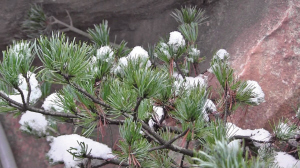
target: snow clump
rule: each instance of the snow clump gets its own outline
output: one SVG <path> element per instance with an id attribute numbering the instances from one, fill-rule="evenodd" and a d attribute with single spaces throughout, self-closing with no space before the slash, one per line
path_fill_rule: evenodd
<path id="1" fill-rule="evenodd" d="M 20 129 L 23 131 L 30 133 L 35 133 L 39 136 L 42 136 L 47 134 L 46 132 L 48 124 L 48 122 L 43 114 L 38 113 L 29 111 L 26 111 L 21 117 L 20 121 L 19 122 L 21 126 Z"/>
<path id="2" fill-rule="evenodd" d="M 212 60 L 216 60 L 216 59 L 219 60 L 223 60 L 223 61 L 228 59 L 230 56 L 228 52 L 224 49 L 220 49 L 220 51 L 219 49 L 213 57 Z M 215 65 L 213 64 L 212 64 L 210 68 L 206 70 L 209 71 L 207 72 L 213 73 L 213 70 L 212 70 Z M 215 62 L 213 61 L 212 61 L 212 63 Z"/>
<path id="3" fill-rule="evenodd" d="M 258 105 L 264 102 L 265 102 L 265 98 L 264 100 L 265 95 L 261 88 L 257 82 L 252 80 L 248 80 L 247 82 L 248 86 L 247 88 L 251 87 L 254 88 L 251 94 L 252 99 L 251 97 L 249 100 L 250 102 L 256 105 Z"/>
<path id="4" fill-rule="evenodd" d="M 112 150 L 106 145 L 81 136 L 76 134 L 73 134 L 69 135 L 64 135 L 56 137 L 48 137 L 47 140 L 52 142 L 50 144 L 50 149 L 47 155 L 49 158 L 53 163 L 64 162 L 66 168 L 76 167 L 77 166 L 82 163 L 86 163 L 88 159 L 79 159 L 73 158 L 73 157 L 68 151 L 71 147 L 78 150 L 78 155 L 81 150 L 81 148 L 78 143 L 84 142 L 86 146 L 88 146 L 87 152 L 88 150 L 88 153 L 91 149 L 90 155 L 94 157 L 101 158 L 104 160 L 111 159 L 115 157 L 112 153 Z M 73 149 L 72 152 L 76 152 Z"/>
<path id="5" fill-rule="evenodd" d="M 54 110 L 58 112 L 63 112 L 64 108 L 62 107 L 62 103 L 59 98 L 57 93 L 53 93 L 49 95 L 45 100 L 42 106 L 44 109 L 49 111 Z"/>
<path id="6" fill-rule="evenodd" d="M 173 76 L 175 79 L 174 85 L 175 87 L 175 94 L 177 95 L 179 91 L 180 88 L 183 87 L 187 89 L 190 89 L 197 86 L 206 87 L 207 85 L 207 76 L 201 74 L 196 77 L 185 77 L 185 79 L 179 74 L 176 71 L 175 73 L 174 71 Z"/>
<path id="7" fill-rule="evenodd" d="M 217 58 L 223 60 L 224 59 L 228 59 L 229 58 L 229 54 L 225 49 L 222 49 L 218 50 L 216 54 L 215 53 L 214 58 Z"/>
<path id="8" fill-rule="evenodd" d="M 200 50 L 199 50 L 196 48 L 191 48 L 191 50 L 189 52 L 190 58 L 187 58 L 187 61 L 189 61 L 193 63 L 195 61 L 200 57 Z"/>
<path id="9" fill-rule="evenodd" d="M 162 120 L 164 116 L 164 112 L 162 107 L 157 106 L 153 106 L 153 111 L 155 112 L 152 116 L 152 117 L 149 121 L 148 124 L 150 127 L 150 128 L 154 129 L 153 128 L 155 124 L 159 124 L 157 122 L 158 122 L 160 123 Z M 153 118 L 154 118 L 154 120 L 152 119 Z"/>
<path id="10" fill-rule="evenodd" d="M 285 152 L 276 152 L 277 154 L 275 157 L 275 163 L 277 163 L 277 165 L 281 168 L 299 168 L 300 166 L 300 160 L 295 159 L 294 157 Z"/>
<path id="11" fill-rule="evenodd" d="M 208 114 L 213 112 L 217 111 L 216 105 L 209 99 L 207 99 L 204 106 L 203 111 L 202 110 L 204 120 L 208 122 L 209 120 Z"/>
<path id="12" fill-rule="evenodd" d="M 127 57 L 124 57 L 120 58 L 117 66 L 114 70 L 115 74 L 116 73 L 120 72 L 121 68 L 121 66 L 126 66 L 128 65 L 128 61 L 131 60 L 132 60 L 136 61 L 140 59 L 142 62 L 147 61 L 146 66 L 146 67 L 150 67 L 151 66 L 151 62 L 149 60 L 149 56 L 147 51 L 145 50 L 140 46 L 135 46 L 137 47 L 134 47 L 132 51 L 129 53 Z"/>
<path id="13" fill-rule="evenodd" d="M 31 88 L 31 92 L 29 101 L 32 103 L 35 103 L 42 95 L 42 93 L 39 87 L 39 84 L 36 78 L 36 74 L 29 72 L 27 72 L 27 77 L 31 79 L 29 81 Z M 22 91 L 24 95 L 25 99 L 25 101 L 27 101 L 28 89 L 27 85 L 26 80 L 22 75 L 23 74 L 19 74 L 18 78 L 19 82 L 19 87 Z M 13 95 L 9 95 L 9 99 L 10 98 L 18 102 L 19 103 L 23 103 L 22 100 L 21 96 L 20 94 L 17 94 Z M 19 92 L 16 90 L 15 88 L 15 92 Z"/>
<path id="14" fill-rule="evenodd" d="M 168 45 L 169 45 L 173 48 L 174 52 L 177 52 L 180 47 L 184 47 L 185 45 L 185 41 L 181 33 L 177 31 L 174 31 L 170 33 L 169 42 L 168 40 Z"/>
<path id="15" fill-rule="evenodd" d="M 113 50 L 108 46 L 105 46 L 101 47 L 101 48 L 97 50 L 96 58 L 106 62 L 113 62 L 114 58 L 113 56 L 114 54 Z"/>
<path id="16" fill-rule="evenodd" d="M 247 136 L 251 139 L 258 141 L 261 141 L 268 142 L 271 138 L 272 137 L 270 133 L 266 130 L 262 128 L 258 129 L 250 130 L 252 129 L 245 129 L 245 130 L 238 127 L 235 124 L 231 123 L 226 123 L 227 133 L 227 137 L 229 138 L 233 136 Z"/>

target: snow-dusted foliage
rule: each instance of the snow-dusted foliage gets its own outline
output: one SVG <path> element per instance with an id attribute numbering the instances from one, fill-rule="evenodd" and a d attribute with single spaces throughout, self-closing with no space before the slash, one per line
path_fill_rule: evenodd
<path id="1" fill-rule="evenodd" d="M 229 54 L 225 49 L 221 49 L 219 50 L 218 50 L 214 56 L 214 58 L 217 58 L 223 60 L 224 59 L 228 59 L 229 58 Z"/>
<path id="2" fill-rule="evenodd" d="M 45 110 L 49 110 L 49 111 L 53 110 L 59 112 L 63 112 L 64 108 L 63 110 L 62 103 L 61 103 L 59 98 L 57 94 L 57 93 L 53 93 L 49 95 L 45 100 L 42 106 Z"/>
<path id="3" fill-rule="evenodd" d="M 50 145 L 50 149 L 47 155 L 51 161 L 51 162 L 55 163 L 60 162 L 64 162 L 65 166 L 69 168 L 75 167 L 81 163 L 85 163 L 88 159 L 73 159 L 73 157 L 67 150 L 71 149 L 69 148 L 77 149 L 78 153 L 79 154 L 82 148 L 81 148 L 79 144 L 80 142 L 84 142 L 87 147 L 88 147 L 87 152 L 91 151 L 89 155 L 93 157 L 101 158 L 104 160 L 111 159 L 115 157 L 112 153 L 112 150 L 106 145 L 81 136 L 76 134 L 73 134 L 69 135 L 64 135 L 56 137 L 48 137 L 48 140 L 51 141 Z"/>
<path id="4" fill-rule="evenodd" d="M 196 77 L 185 77 L 185 79 L 181 78 L 183 77 L 177 73 L 174 73 L 173 75 L 176 79 L 176 81 L 174 83 L 175 87 L 178 88 L 182 86 L 188 89 L 194 87 L 198 85 L 201 86 L 205 86 L 206 88 L 207 82 L 207 76 L 201 74 Z"/>
<path id="5" fill-rule="evenodd" d="M 148 125 L 151 126 L 149 127 L 153 129 L 154 125 L 159 124 L 160 124 L 160 123 L 162 120 L 164 116 L 164 112 L 162 107 L 157 106 L 153 106 L 154 115 L 153 113 L 152 118 L 148 121 Z"/>
<path id="6" fill-rule="evenodd" d="M 168 59 L 169 61 L 171 58 L 171 57 L 170 53 L 168 49 L 169 47 L 166 43 L 162 42 L 159 43 L 160 48 L 159 49 Z M 157 55 L 158 54 L 154 55 L 157 56 Z"/>
<path id="7" fill-rule="evenodd" d="M 113 58 L 114 53 L 110 47 L 108 46 L 104 46 L 99 49 L 97 49 L 97 53 L 96 58 L 106 62 L 113 62 L 114 60 L 114 56 Z"/>
<path id="8" fill-rule="evenodd" d="M 168 45 L 170 45 L 173 49 L 175 53 L 180 47 L 184 47 L 185 45 L 185 41 L 181 33 L 177 31 L 174 31 L 170 33 L 169 42 L 168 40 Z"/>
<path id="9" fill-rule="evenodd" d="M 114 72 L 116 73 L 120 72 L 121 68 L 121 66 L 127 66 L 129 60 L 137 61 L 139 60 L 143 62 L 147 61 L 146 63 L 146 67 L 150 67 L 151 66 L 151 62 L 149 60 L 149 56 L 147 51 L 145 50 L 140 46 L 135 46 L 132 51 L 129 53 L 127 57 L 123 57 L 119 59 L 118 65 L 114 68 Z"/>
<path id="10" fill-rule="evenodd" d="M 187 58 L 187 61 L 189 61 L 193 63 L 200 57 L 200 50 L 199 50 L 196 48 L 191 48 L 189 52 L 189 54 L 190 58 Z"/>
<path id="11" fill-rule="evenodd" d="M 218 50 L 214 56 L 213 56 L 211 64 L 212 67 L 208 68 L 210 69 L 207 69 L 208 72 L 213 73 L 212 68 L 213 67 L 215 66 L 214 63 L 215 60 L 219 60 L 226 61 L 228 60 L 230 56 L 228 52 L 224 49 L 219 49 L 221 50 Z"/>
<path id="12" fill-rule="evenodd" d="M 29 133 L 33 133 L 39 135 L 37 136 L 42 136 L 47 134 L 46 132 L 48 124 L 48 122 L 43 114 L 38 113 L 29 111 L 26 111 L 21 117 L 21 118 L 19 122 L 21 126 L 20 128 L 21 130 Z"/>
<path id="13" fill-rule="evenodd" d="M 254 104 L 257 105 L 261 104 L 261 103 L 265 102 L 265 98 L 264 100 L 265 95 L 260 86 L 257 82 L 252 80 L 248 80 L 247 83 L 249 88 L 254 88 L 252 92 L 251 97 L 249 101 Z"/>
<path id="14" fill-rule="evenodd" d="M 31 50 L 30 46 L 28 42 L 20 41 L 22 42 L 17 43 L 14 45 L 13 46 L 11 49 L 13 51 L 17 54 L 18 54 L 19 57 L 30 57 L 32 56 L 31 51 Z"/>

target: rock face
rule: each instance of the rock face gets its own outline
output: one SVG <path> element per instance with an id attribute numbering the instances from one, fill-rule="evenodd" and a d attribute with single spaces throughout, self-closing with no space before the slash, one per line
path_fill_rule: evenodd
<path id="1" fill-rule="evenodd" d="M 250 107 L 236 113 L 233 120 L 243 127 L 257 128 L 260 127 L 270 128 L 268 121 L 275 122 L 282 117 L 291 119 L 295 115 L 295 111 L 300 102 L 299 97 L 300 76 L 299 72 L 300 62 L 300 3 L 298 0 L 283 1 L 274 1 L 268 3 L 268 8 L 259 20 L 239 35 L 229 49 L 232 55 L 232 65 L 237 71 L 238 76 L 243 79 L 249 79 L 257 81 L 261 86 L 265 94 L 265 98 L 266 102 L 256 107 Z"/>

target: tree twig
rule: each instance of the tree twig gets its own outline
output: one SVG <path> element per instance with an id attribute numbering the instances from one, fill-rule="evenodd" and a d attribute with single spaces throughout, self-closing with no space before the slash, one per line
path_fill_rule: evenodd
<path id="1" fill-rule="evenodd" d="M 134 112 L 134 116 L 133 120 L 136 121 L 138 117 L 138 108 L 140 104 L 143 99 L 144 98 L 140 97 L 137 99 L 136 107 L 135 105 Z"/>
<path id="2" fill-rule="evenodd" d="M 177 59 L 174 59 L 174 61 L 176 65 L 176 69 L 177 69 L 179 74 L 182 75 L 183 78 L 185 78 L 185 76 L 181 69 L 180 69 Z"/>
<path id="3" fill-rule="evenodd" d="M 83 157 L 90 159 L 104 160 L 104 161 L 109 163 L 112 164 L 123 166 L 129 166 L 129 164 L 124 162 L 122 162 L 116 159 L 108 159 L 106 160 L 100 157 L 96 157 L 89 155 L 87 155 Z"/>
<path id="4" fill-rule="evenodd" d="M 31 87 L 30 82 L 30 78 L 28 78 L 27 73 L 26 74 L 25 78 L 28 89 L 27 99 L 26 106 L 29 106 L 30 99 L 31 93 Z"/>
<path id="5" fill-rule="evenodd" d="M 67 9 L 66 12 L 70 21 L 70 26 L 74 27 L 73 26 L 73 22 L 71 17 Z"/>
<path id="6" fill-rule="evenodd" d="M 19 103 L 16 101 L 10 98 L 4 94 L 5 93 L 0 92 L 0 97 L 1 97 L 6 101 L 11 104 L 15 106 L 12 107 L 19 109 L 21 111 L 25 111 L 27 110 L 39 113 L 46 115 L 61 117 L 70 118 L 77 118 L 80 116 L 76 115 L 69 113 L 64 113 L 58 112 L 48 111 L 38 108 L 37 108 L 30 106 L 26 106 L 26 108 L 23 104 Z"/>
<path id="7" fill-rule="evenodd" d="M 68 83 L 77 90 L 82 93 L 89 98 L 95 103 L 102 105 L 102 106 L 107 108 L 111 108 L 111 107 L 95 97 L 87 92 L 82 88 L 76 84 L 74 84 L 70 82 Z"/>
<path id="8" fill-rule="evenodd" d="M 54 20 L 51 24 L 59 24 L 68 28 L 72 31 L 88 38 L 91 39 L 91 36 L 87 33 L 79 29 L 78 29 L 75 27 L 71 25 L 69 25 L 59 20 L 53 16 L 50 17 Z"/>
<path id="9" fill-rule="evenodd" d="M 183 163 L 185 156 L 186 155 L 182 155 L 180 166 L 181 167 L 183 167 Z M 187 141 L 185 149 L 189 149 L 188 148 L 190 141 Z"/>
<path id="10" fill-rule="evenodd" d="M 189 130 L 189 128 L 183 132 L 179 135 L 175 137 L 169 141 L 164 144 L 164 145 L 157 147 L 152 148 L 148 150 L 150 152 L 156 150 L 167 148 L 169 146 L 178 139 L 184 136 Z"/>

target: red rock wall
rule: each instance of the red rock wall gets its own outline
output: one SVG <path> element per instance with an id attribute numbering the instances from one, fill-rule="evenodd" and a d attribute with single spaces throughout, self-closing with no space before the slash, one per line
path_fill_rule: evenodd
<path id="1" fill-rule="evenodd" d="M 300 1 L 296 0 L 285 1 L 279 0 L 269 1 L 268 7 L 260 19 L 254 24 L 243 31 L 232 44 L 229 50 L 232 56 L 232 65 L 237 71 L 238 76 L 243 79 L 248 80 L 248 79 L 257 81 L 261 86 L 265 94 L 265 98 L 266 102 L 256 107 L 251 107 L 238 111 L 232 120 L 245 128 L 257 128 L 261 127 L 270 128 L 269 121 L 276 121 L 282 117 L 291 119 L 295 114 L 295 109 L 300 102 L 299 97 L 300 76 L 299 72 L 300 68 Z"/>

